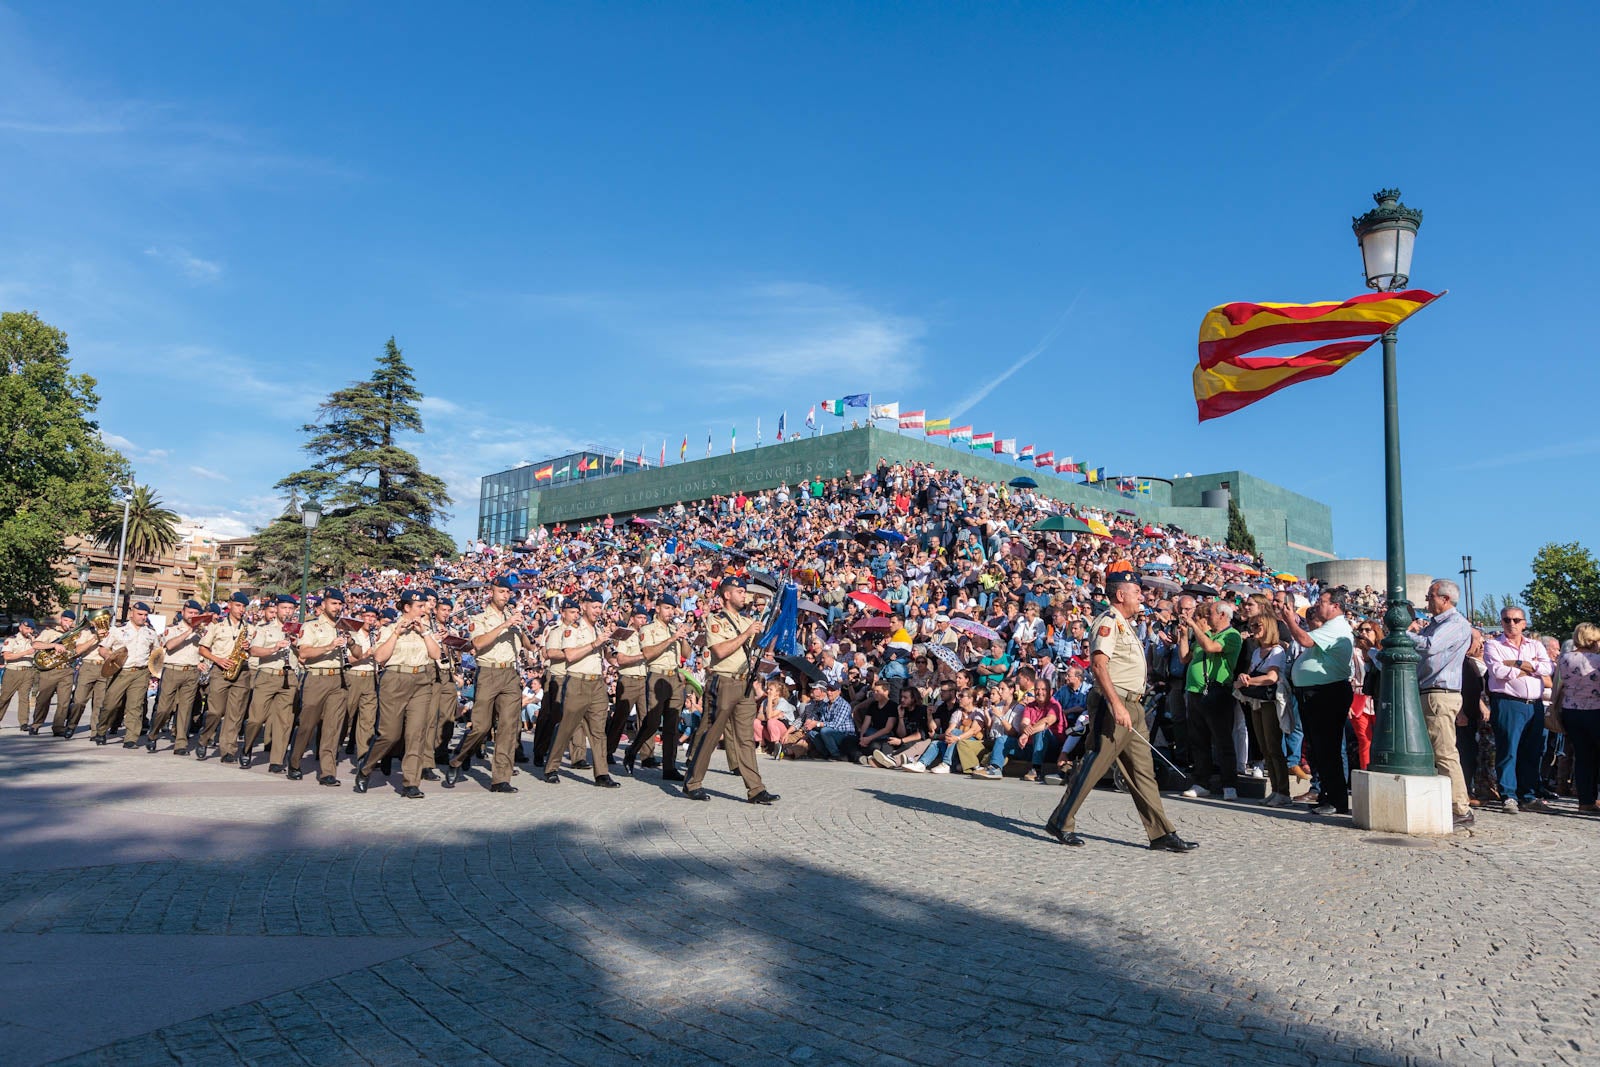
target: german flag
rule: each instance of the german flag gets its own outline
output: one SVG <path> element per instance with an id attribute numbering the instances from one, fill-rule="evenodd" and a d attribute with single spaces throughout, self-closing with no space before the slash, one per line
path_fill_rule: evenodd
<path id="1" fill-rule="evenodd" d="M 1282 304 L 1237 302 L 1218 306 L 1207 313 L 1200 327 L 1197 365 L 1193 374 L 1194 393 L 1201 422 L 1236 411 L 1290 385 L 1335 373 L 1378 340 L 1382 334 L 1442 295 L 1419 290 L 1365 294 L 1340 303 Z M 1294 355 L 1254 356 L 1260 350 L 1309 342 L 1329 342 Z"/>

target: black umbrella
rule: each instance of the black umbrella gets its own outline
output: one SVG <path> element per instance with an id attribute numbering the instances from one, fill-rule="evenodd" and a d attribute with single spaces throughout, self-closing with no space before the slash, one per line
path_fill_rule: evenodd
<path id="1" fill-rule="evenodd" d="M 792 674 L 798 676 L 803 676 L 814 683 L 822 683 L 827 679 L 822 670 L 804 656 L 780 654 L 774 657 L 774 661 Z"/>
<path id="2" fill-rule="evenodd" d="M 1182 589 L 1183 593 L 1194 596 L 1214 597 L 1219 594 L 1218 588 L 1202 583 L 1191 583 L 1186 585 Z"/>
<path id="3" fill-rule="evenodd" d="M 836 529 L 824 535 L 820 540 L 850 540 L 853 536 L 851 533 L 842 529 Z"/>
<path id="4" fill-rule="evenodd" d="M 1033 478 L 1026 476 L 1019 476 L 1009 481 L 1008 486 L 1015 488 L 1037 488 L 1038 484 Z"/>

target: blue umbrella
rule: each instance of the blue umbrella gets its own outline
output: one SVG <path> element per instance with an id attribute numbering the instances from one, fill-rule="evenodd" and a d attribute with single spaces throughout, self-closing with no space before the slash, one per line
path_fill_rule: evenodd
<path id="1" fill-rule="evenodd" d="M 1142 564 L 1140 569 L 1149 572 L 1165 572 L 1173 570 L 1173 565 L 1169 564 L 1154 562 Z"/>
<path id="2" fill-rule="evenodd" d="M 693 546 L 699 548 L 710 551 L 721 551 L 722 547 L 721 545 L 703 538 L 698 538 L 693 541 Z"/>
<path id="3" fill-rule="evenodd" d="M 895 544 L 900 544 L 906 542 L 906 537 L 897 531 L 884 529 L 874 531 L 874 536 L 882 540 Z"/>
<path id="4" fill-rule="evenodd" d="M 1015 488 L 1037 488 L 1038 484 L 1033 478 L 1026 476 L 1019 476 L 1009 481 L 1008 486 Z"/>

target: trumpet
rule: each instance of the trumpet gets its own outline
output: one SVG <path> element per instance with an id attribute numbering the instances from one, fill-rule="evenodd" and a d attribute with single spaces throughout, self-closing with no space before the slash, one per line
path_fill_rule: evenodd
<path id="1" fill-rule="evenodd" d="M 46 649 L 35 654 L 32 661 L 37 670 L 43 671 L 52 670 L 67 666 L 94 648 L 94 644 L 88 645 L 80 651 L 73 651 L 75 639 L 91 627 L 102 641 L 111 627 L 111 608 L 96 609 L 87 614 L 84 620 L 65 633 L 58 641 L 66 647 L 62 650 Z"/>

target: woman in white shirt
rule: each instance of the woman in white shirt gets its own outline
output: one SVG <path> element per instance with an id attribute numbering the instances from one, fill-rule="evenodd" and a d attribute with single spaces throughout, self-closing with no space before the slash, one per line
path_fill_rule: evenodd
<path id="1" fill-rule="evenodd" d="M 1280 717 L 1280 690 L 1286 665 L 1286 656 L 1276 622 L 1270 615 L 1263 614 L 1251 619 L 1248 625 L 1249 636 L 1253 638 L 1248 672 L 1236 676 L 1234 683 L 1239 702 L 1249 716 L 1264 755 L 1271 791 L 1264 804 L 1270 807 L 1285 807 L 1292 804 Z"/>

